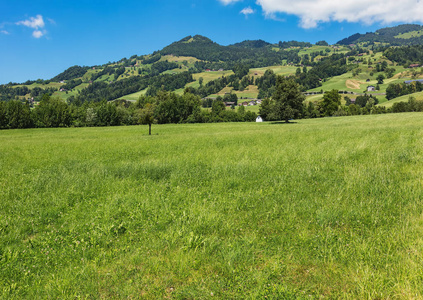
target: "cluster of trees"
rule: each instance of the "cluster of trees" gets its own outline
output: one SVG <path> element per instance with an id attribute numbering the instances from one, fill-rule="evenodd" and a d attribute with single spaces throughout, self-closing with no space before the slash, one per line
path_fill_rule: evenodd
<path id="1" fill-rule="evenodd" d="M 71 90 L 78 86 L 78 85 L 82 84 L 82 80 L 80 79 L 73 79 L 69 81 L 64 85 L 60 87 L 66 90 Z"/>
<path id="2" fill-rule="evenodd" d="M 197 95 L 201 96 L 203 98 L 208 96 L 219 92 L 227 86 L 233 87 L 234 90 L 243 90 L 249 85 L 253 85 L 255 81 L 253 75 L 252 77 L 248 76 L 249 70 L 248 66 L 241 64 L 235 64 L 233 67 L 234 74 L 227 76 L 223 76 L 217 79 L 210 81 L 203 85 L 202 78 L 199 79 L 200 87 L 196 88 L 190 88 L 190 92 Z"/>
<path id="3" fill-rule="evenodd" d="M 279 45 L 279 48 L 283 49 L 287 49 L 293 47 L 305 48 L 306 47 L 312 47 L 312 44 L 308 42 L 289 41 L 283 41 L 285 42 L 280 41 L 278 45 Z"/>
<path id="4" fill-rule="evenodd" d="M 423 63 L 423 45 L 415 45 L 417 46 L 399 47 L 393 47 L 389 48 L 384 51 L 384 55 L 390 60 L 398 63 L 408 68 L 410 64 L 419 63 L 419 64 Z"/>
<path id="5" fill-rule="evenodd" d="M 408 102 L 397 102 L 393 104 L 392 109 L 391 109 L 393 113 L 410 112 L 423 112 L 423 101 L 419 101 L 414 98 L 415 97 L 410 96 Z"/>
<path id="6" fill-rule="evenodd" d="M 80 91 L 79 95 L 69 97 L 68 101 L 77 103 L 92 102 L 99 102 L 103 100 L 109 101 L 112 100 L 117 99 L 125 95 L 131 94 L 148 88 L 147 93 L 148 95 L 153 96 L 160 90 L 171 91 L 182 88 L 188 83 L 194 81 L 192 74 L 183 71 L 182 73 L 173 75 L 167 74 L 152 76 L 147 76 L 143 77 L 139 76 L 134 76 L 111 83 L 101 82 L 94 82 Z"/>
<path id="7" fill-rule="evenodd" d="M 157 62 L 152 65 L 151 67 L 151 71 L 152 75 L 157 75 L 165 71 L 175 69 L 179 67 L 179 66 L 177 63 L 173 62 L 168 62 L 167 60 L 165 61 Z"/>
<path id="8" fill-rule="evenodd" d="M 8 85 L 0 85 L 0 101 L 3 101 L 18 100 L 23 97 L 27 95 L 34 98 L 34 100 L 38 100 L 36 99 L 44 94 L 51 94 L 58 90 L 57 89 L 52 87 L 43 89 L 39 87 L 36 87 L 32 89 L 30 89 L 26 86 L 22 86 L 16 87 Z"/>
<path id="9" fill-rule="evenodd" d="M 418 81 L 414 81 L 409 84 L 403 83 L 393 83 L 389 84 L 386 90 L 386 98 L 389 100 L 405 95 L 406 95 L 418 92 L 423 91 L 423 84 Z"/>
<path id="10" fill-rule="evenodd" d="M 258 98 L 261 99 L 270 98 L 273 94 L 275 90 L 277 76 L 276 75 L 272 70 L 266 70 L 266 71 L 262 77 L 257 78 L 255 82 L 259 90 Z"/>
<path id="11" fill-rule="evenodd" d="M 117 70 L 119 68 L 108 67 L 104 67 L 100 72 L 92 73 L 90 79 L 92 81 L 94 81 L 101 77 L 105 75 L 109 75 L 114 74 Z M 119 69 L 118 73 L 121 72 L 122 74 L 125 70 L 125 68 L 123 67 Z M 116 79 L 117 77 L 120 75 L 117 75 Z"/>
<path id="12" fill-rule="evenodd" d="M 365 95 L 358 96 L 355 101 L 354 104 L 361 107 L 364 107 L 369 104 L 372 105 L 376 105 L 380 102 L 379 101 L 375 96 L 367 94 L 363 94 Z M 346 106 L 352 105 L 353 104 L 350 98 L 348 97 L 343 98 L 346 100 Z"/>
<path id="13" fill-rule="evenodd" d="M 157 54 L 155 54 L 148 58 L 144 58 L 141 62 L 143 65 L 156 63 L 157 62 L 161 59 L 161 54 L 159 53 Z"/>
<path id="14" fill-rule="evenodd" d="M 96 102 L 72 103 L 68 104 L 57 97 L 51 97 L 47 94 L 43 95 L 39 105 L 32 110 L 28 103 L 15 100 L 5 102 L 0 100 L 0 128 L 4 129 L 37 127 L 38 128 L 79 126 L 111 126 L 145 124 L 188 123 L 223 122 L 229 121 L 234 122 L 254 121 L 257 117 L 255 113 L 245 111 L 244 107 L 237 110 L 227 110 L 222 100 L 217 100 L 213 102 L 211 111 L 201 109 L 201 98 L 186 91 L 182 96 L 167 92 L 161 91 L 155 97 L 143 96 L 135 103 L 122 100 L 110 102 L 104 101 Z"/>
<path id="15" fill-rule="evenodd" d="M 69 68 L 63 72 L 52 78 L 51 81 L 56 82 L 67 80 L 76 79 L 74 78 L 82 77 L 90 68 L 91 67 L 83 66 L 78 66 L 76 65 Z"/>

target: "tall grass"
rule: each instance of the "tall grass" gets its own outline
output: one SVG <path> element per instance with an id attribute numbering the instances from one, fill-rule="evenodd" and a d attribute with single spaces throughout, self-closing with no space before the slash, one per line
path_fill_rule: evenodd
<path id="1" fill-rule="evenodd" d="M 302 120 L 295 124 L 206 124 L 153 126 L 153 136 L 148 136 L 146 127 L 9 130 L 0 132 L 0 293 L 3 299 L 34 298 L 174 298 L 178 299 L 229 298 L 395 298 L 423 298 L 423 240 L 422 161 L 423 113 Z"/>

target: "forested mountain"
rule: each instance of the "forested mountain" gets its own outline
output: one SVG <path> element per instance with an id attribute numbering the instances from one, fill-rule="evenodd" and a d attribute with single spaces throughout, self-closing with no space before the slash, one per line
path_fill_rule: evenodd
<path id="1" fill-rule="evenodd" d="M 338 42 L 337 44 L 344 45 L 354 44 L 358 44 L 362 43 L 370 45 L 375 43 L 379 43 L 388 44 L 394 46 L 417 45 L 423 44 L 423 26 L 414 24 L 405 24 L 402 25 L 380 29 L 373 33 L 369 32 L 365 34 L 355 34 Z"/>
<path id="2" fill-rule="evenodd" d="M 251 67 L 262 67 L 279 64 L 285 59 L 292 60 L 288 52 L 282 52 L 274 51 L 270 46 L 270 44 L 260 40 L 256 41 L 246 41 L 228 46 L 223 46 L 216 43 L 205 37 L 199 35 L 193 36 L 195 37 L 189 36 L 164 48 L 159 52 L 163 55 L 186 56 L 191 56 L 203 61 L 214 63 L 219 62 L 225 62 L 224 69 L 229 69 L 236 63 L 243 63 L 247 64 Z"/>
<path id="3" fill-rule="evenodd" d="M 161 91 L 183 93 L 185 89 L 202 98 L 222 96 L 235 93 L 240 97 L 264 98 L 272 96 L 276 76 L 281 75 L 293 78 L 304 92 L 319 89 L 333 78 L 350 72 L 353 77 L 368 82 L 377 76 L 385 76 L 390 79 L 397 71 L 399 79 L 403 77 L 399 65 L 406 69 L 423 64 L 423 25 L 401 25 L 399 26 L 380 29 L 374 33 L 356 34 L 343 40 L 337 45 L 330 46 L 326 41 L 320 41 L 315 44 L 301 41 L 282 41 L 272 44 L 262 40 L 247 40 L 226 46 L 217 43 L 202 35 L 188 36 L 148 55 L 136 55 L 113 62 L 95 66 L 73 66 L 49 80 L 28 81 L 22 84 L 12 83 L 0 86 L 0 101 L 18 100 L 22 101 L 30 100 L 36 104 L 44 94 L 58 97 L 70 103 L 78 103 L 108 101 L 119 99 L 136 100 L 142 95 L 154 96 Z M 419 77 L 415 69 L 410 76 Z M 408 45 L 401 48 L 395 45 Z"/>

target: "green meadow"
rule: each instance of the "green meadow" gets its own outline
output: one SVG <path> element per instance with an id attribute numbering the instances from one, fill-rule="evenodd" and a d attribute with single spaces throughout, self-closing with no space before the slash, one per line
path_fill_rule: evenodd
<path id="1" fill-rule="evenodd" d="M 416 299 L 423 298 L 423 113 L 396 114 L 300 120 L 295 123 L 243 123 L 152 125 L 153 136 L 147 136 L 147 126 L 15 130 L 0 130 L 0 298 L 5 299 L 91 299 L 95 298 L 194 299 Z"/>

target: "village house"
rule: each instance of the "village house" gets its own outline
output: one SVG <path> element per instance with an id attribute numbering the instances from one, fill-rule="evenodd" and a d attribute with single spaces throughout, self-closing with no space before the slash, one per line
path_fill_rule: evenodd
<path id="1" fill-rule="evenodd" d="M 263 120 L 261 116 L 259 116 L 256 118 L 256 122 L 263 122 Z"/>
<path id="2" fill-rule="evenodd" d="M 373 86 L 368 86 L 367 89 L 368 92 L 373 92 L 377 89 Z"/>

